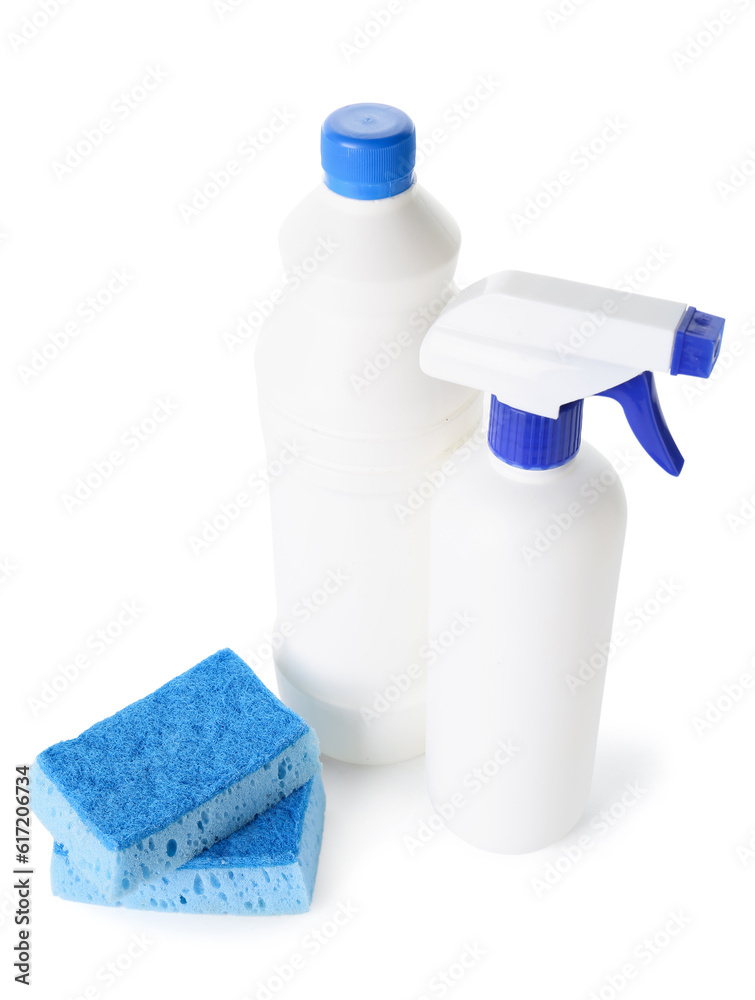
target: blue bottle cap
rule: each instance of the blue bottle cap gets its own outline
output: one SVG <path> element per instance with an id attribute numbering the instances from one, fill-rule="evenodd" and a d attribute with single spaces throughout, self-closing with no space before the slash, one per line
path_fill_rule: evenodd
<path id="1" fill-rule="evenodd" d="M 563 465 L 576 455 L 580 447 L 583 407 L 583 399 L 562 405 L 557 418 L 548 418 L 509 406 L 492 395 L 491 401 L 488 440 L 490 448 L 496 456 L 508 464 L 524 469 L 545 470 Z"/>
<path id="2" fill-rule="evenodd" d="M 389 105 L 374 103 L 362 103 L 345 106 L 331 113 L 323 124 L 321 134 L 321 155 L 326 185 L 335 192 L 346 197 L 361 200 L 375 200 L 394 196 L 409 188 L 413 182 L 416 148 L 416 134 L 413 122 L 405 113 Z"/>

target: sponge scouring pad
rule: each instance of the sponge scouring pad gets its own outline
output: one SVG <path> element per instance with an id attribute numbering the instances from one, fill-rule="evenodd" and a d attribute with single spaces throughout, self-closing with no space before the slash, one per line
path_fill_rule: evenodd
<path id="1" fill-rule="evenodd" d="M 230 648 L 216 653 L 147 696 L 88 729 L 77 738 L 56 744 L 39 755 L 32 768 L 32 806 L 39 819 L 66 849 L 73 864 L 111 902 L 135 890 L 140 883 L 158 879 L 237 830 L 320 772 L 317 736 L 301 718 L 281 703 Z"/>
<path id="2" fill-rule="evenodd" d="M 133 908 L 209 914 L 268 915 L 306 912 L 311 902 L 321 843 L 325 803 L 325 797 L 321 779 L 319 775 L 236 832 L 162 877 L 142 884 L 133 892 L 111 905 Z M 105 904 L 109 903 L 99 889 L 80 874 L 70 860 L 64 846 L 56 842 L 51 867 L 53 893 L 67 900 Z"/>

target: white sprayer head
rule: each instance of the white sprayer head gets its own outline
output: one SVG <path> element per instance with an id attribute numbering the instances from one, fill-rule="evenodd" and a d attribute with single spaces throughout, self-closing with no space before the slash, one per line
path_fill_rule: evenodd
<path id="1" fill-rule="evenodd" d="M 669 433 L 658 402 L 652 371 L 708 377 L 719 353 L 724 321 L 680 303 L 518 271 L 504 271 L 474 283 L 448 305 L 427 333 L 420 351 L 420 366 L 429 375 L 492 393 L 490 444 L 497 456 L 525 468 L 551 468 L 572 458 L 579 446 L 583 398 L 601 393 L 619 400 L 640 443 L 665 470 L 678 475 L 683 461 Z"/>

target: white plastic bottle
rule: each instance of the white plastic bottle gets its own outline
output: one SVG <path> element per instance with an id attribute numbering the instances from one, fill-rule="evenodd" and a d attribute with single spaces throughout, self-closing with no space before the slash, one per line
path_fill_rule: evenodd
<path id="1" fill-rule="evenodd" d="M 293 212 L 282 227 L 280 242 L 288 282 L 260 336 L 256 358 L 259 405 L 269 460 L 284 470 L 270 486 L 278 615 L 275 663 L 281 697 L 316 729 L 324 754 L 350 762 L 382 764 L 410 758 L 424 751 L 425 682 L 430 500 L 443 464 L 480 424 L 481 393 L 428 378 L 419 368 L 418 353 L 423 334 L 454 293 L 452 283 L 461 239 L 454 220 L 414 179 L 415 131 L 407 115 L 386 105 L 370 104 L 346 106 L 328 117 L 321 133 L 324 180 Z"/>
<path id="2" fill-rule="evenodd" d="M 664 423 L 650 369 L 708 377 L 718 354 L 724 321 L 676 303 L 518 272 L 504 272 L 471 286 L 449 305 L 425 338 L 420 359 L 425 372 L 492 392 L 488 448 L 472 459 L 465 471 L 437 496 L 432 513 L 430 631 L 459 610 L 467 617 L 468 629 L 428 673 L 426 774 L 431 800 L 452 830 L 475 846 L 502 853 L 523 853 L 543 848 L 567 834 L 584 812 L 591 781 L 606 669 L 580 670 L 581 664 L 607 658 L 626 523 L 625 493 L 611 464 L 590 445 L 580 445 L 583 398 L 597 393 L 618 399 L 640 443 L 665 470 L 677 476 L 684 462 Z"/>

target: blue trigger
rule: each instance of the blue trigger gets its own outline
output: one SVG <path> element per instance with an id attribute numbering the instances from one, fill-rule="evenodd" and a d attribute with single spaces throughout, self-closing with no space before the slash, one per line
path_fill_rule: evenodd
<path id="1" fill-rule="evenodd" d="M 674 441 L 665 420 L 659 401 L 653 373 L 646 370 L 639 375 L 621 384 L 596 394 L 611 398 L 620 403 L 630 426 L 638 441 L 652 459 L 671 475 L 678 476 L 684 464 L 684 459 Z"/>

